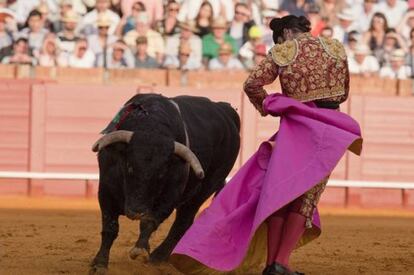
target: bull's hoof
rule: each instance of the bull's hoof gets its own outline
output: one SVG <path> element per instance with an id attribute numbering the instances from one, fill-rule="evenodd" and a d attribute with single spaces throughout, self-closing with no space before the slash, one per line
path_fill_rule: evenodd
<path id="1" fill-rule="evenodd" d="M 163 262 L 167 262 L 169 257 L 169 254 L 164 253 L 160 252 L 162 251 L 156 250 L 154 252 L 150 254 L 149 261 L 153 264 L 159 264 Z"/>
<path id="2" fill-rule="evenodd" d="M 129 252 L 129 257 L 133 260 L 134 260 L 138 257 L 147 258 L 149 255 L 149 251 L 143 248 L 141 248 L 134 246 Z"/>
<path id="3" fill-rule="evenodd" d="M 104 275 L 108 274 L 108 269 L 106 267 L 100 266 L 92 266 L 89 271 L 89 275 Z"/>

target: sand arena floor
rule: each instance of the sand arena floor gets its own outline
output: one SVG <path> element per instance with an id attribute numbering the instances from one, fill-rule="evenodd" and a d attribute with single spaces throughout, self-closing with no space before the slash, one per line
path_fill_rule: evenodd
<path id="1" fill-rule="evenodd" d="M 97 251 L 100 238 L 100 215 L 96 200 L 38 199 L 0 197 L 0 274 L 87 274 L 89 263 Z M 333 211 L 324 209 L 322 220 L 325 229 L 321 238 L 295 252 L 292 262 L 294 267 L 307 274 L 414 274 L 414 212 L 342 211 Z M 137 237 L 138 223 L 120 218 L 120 234 L 111 251 L 109 274 L 141 274 L 145 275 L 168 274 L 172 275 L 181 274 L 168 264 L 153 266 L 147 263 L 143 259 L 134 261 L 128 259 L 127 252 L 133 245 Z M 170 218 L 152 238 L 151 242 L 153 246 L 162 240 L 172 222 Z"/>

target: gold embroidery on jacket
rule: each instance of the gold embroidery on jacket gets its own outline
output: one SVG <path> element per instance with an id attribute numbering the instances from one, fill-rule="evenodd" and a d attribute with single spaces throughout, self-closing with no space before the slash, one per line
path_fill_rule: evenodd
<path id="1" fill-rule="evenodd" d="M 325 51 L 331 56 L 337 59 L 347 60 L 345 59 L 347 58 L 345 50 L 342 44 L 336 39 L 334 39 L 319 37 L 319 39 Z"/>
<path id="2" fill-rule="evenodd" d="M 290 41 L 285 41 L 284 43 L 273 46 L 271 50 L 272 57 L 275 63 L 280 66 L 286 66 L 290 64 L 295 61 L 296 58 L 298 53 L 298 42 L 295 40 L 288 40 Z"/>

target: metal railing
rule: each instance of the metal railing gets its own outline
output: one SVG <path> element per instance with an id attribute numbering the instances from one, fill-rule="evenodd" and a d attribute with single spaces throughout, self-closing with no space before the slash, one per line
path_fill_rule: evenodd
<path id="1" fill-rule="evenodd" d="M 95 181 L 99 180 L 99 175 L 96 173 L 64 173 L 42 172 L 29 172 L 7 171 L 0 171 L 0 178 L 7 179 L 29 179 L 29 196 L 31 187 L 30 189 L 31 180 L 85 180 L 85 196 L 90 197 L 94 195 L 91 181 Z M 334 179 L 330 179 L 327 185 L 329 187 L 345 188 L 345 206 L 348 206 L 349 196 L 349 188 L 369 188 L 392 189 L 400 189 L 401 191 L 403 206 L 406 206 L 408 201 L 408 196 L 405 191 L 414 189 L 414 182 L 393 182 L 371 181 L 340 180 Z M 227 180 L 230 180 L 230 176 Z"/>

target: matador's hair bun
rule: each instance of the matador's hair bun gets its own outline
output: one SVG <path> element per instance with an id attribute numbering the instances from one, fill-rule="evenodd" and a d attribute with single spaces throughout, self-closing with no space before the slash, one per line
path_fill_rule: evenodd
<path id="1" fill-rule="evenodd" d="M 302 16 L 289 15 L 281 18 L 276 18 L 272 19 L 269 25 L 270 28 L 273 32 L 273 39 L 276 44 L 279 36 L 280 38 L 283 34 L 283 30 L 286 29 L 290 29 L 296 32 L 309 32 L 311 29 L 311 23 L 306 17 Z"/>

